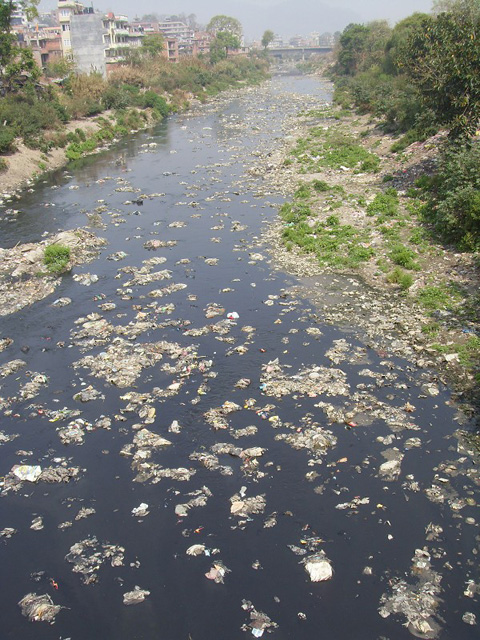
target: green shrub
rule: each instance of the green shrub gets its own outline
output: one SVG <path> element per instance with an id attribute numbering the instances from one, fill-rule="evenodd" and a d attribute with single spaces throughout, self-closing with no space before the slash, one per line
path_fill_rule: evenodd
<path id="1" fill-rule="evenodd" d="M 449 294 L 445 287 L 431 286 L 426 286 L 418 292 L 417 299 L 422 306 L 429 310 L 435 310 L 444 308 L 449 306 L 451 299 Z"/>
<path id="2" fill-rule="evenodd" d="M 393 284 L 398 284 L 402 290 L 406 290 L 411 287 L 413 283 L 413 279 L 412 275 L 405 272 L 399 267 L 397 267 L 387 275 L 387 281 Z"/>
<path id="3" fill-rule="evenodd" d="M 6 126 L 2 126 L 0 129 L 0 153 L 9 153 L 15 149 L 14 143 L 15 139 L 15 132 L 12 127 Z"/>
<path id="4" fill-rule="evenodd" d="M 413 128 L 403 135 L 400 139 L 393 143 L 390 149 L 392 153 L 397 153 L 402 151 L 415 142 L 419 141 L 421 137 L 420 133 L 417 129 Z"/>
<path id="5" fill-rule="evenodd" d="M 336 226 L 340 224 L 340 220 L 339 220 L 338 216 L 334 215 L 330 215 L 325 221 L 328 226 Z"/>
<path id="6" fill-rule="evenodd" d="M 1 173 L 5 172 L 8 168 L 8 164 L 6 160 L 4 158 L 0 158 L 0 173 Z"/>
<path id="7" fill-rule="evenodd" d="M 360 172 L 366 172 L 375 173 L 379 170 L 380 162 L 380 158 L 372 154 L 362 162 L 360 166 Z"/>
<path id="8" fill-rule="evenodd" d="M 399 205 L 398 195 L 395 189 L 389 188 L 383 193 L 377 194 L 372 202 L 367 206 L 367 216 L 380 216 L 390 218 L 396 216 L 398 212 L 398 203 Z"/>
<path id="9" fill-rule="evenodd" d="M 295 199 L 304 199 L 309 198 L 311 194 L 309 186 L 306 184 L 302 184 L 297 190 L 294 195 Z"/>
<path id="10" fill-rule="evenodd" d="M 468 144 L 449 145 L 441 155 L 438 172 L 431 186 L 431 191 L 429 201 L 424 213 L 426 218 L 445 239 L 456 243 L 462 248 L 473 250 L 480 247 L 480 147 L 478 139 Z"/>
<path id="11" fill-rule="evenodd" d="M 46 266 L 48 271 L 55 274 L 59 274 L 67 269 L 68 264 L 70 257 L 70 248 L 66 246 L 58 244 L 53 244 L 46 247 L 44 253 L 44 263 Z"/>
<path id="12" fill-rule="evenodd" d="M 75 133 L 80 141 L 84 141 L 86 140 L 86 136 L 85 132 L 81 129 L 80 128 L 76 128 L 75 131 Z"/>
<path id="13" fill-rule="evenodd" d="M 85 116 L 90 117 L 97 115 L 103 111 L 103 109 L 100 103 L 92 100 L 88 100 L 85 106 Z"/>
<path id="14" fill-rule="evenodd" d="M 146 108 L 151 108 L 160 113 L 162 117 L 166 117 L 169 112 L 169 108 L 164 98 L 163 98 L 153 91 L 150 90 L 145 92 L 143 96 L 143 106 Z"/>
<path id="15" fill-rule="evenodd" d="M 331 188 L 326 181 L 316 179 L 311 183 L 313 188 L 316 192 L 326 192 L 330 190 Z"/>
<path id="16" fill-rule="evenodd" d="M 124 86 L 118 86 L 110 85 L 102 95 L 102 103 L 106 109 L 124 109 L 135 104 L 135 96 L 129 91 L 124 89 Z"/>
<path id="17" fill-rule="evenodd" d="M 390 257 L 393 263 L 397 265 L 401 266 L 409 270 L 419 270 L 420 266 L 415 261 L 416 254 L 410 249 L 403 245 L 399 244 L 394 247 L 390 253 Z"/>

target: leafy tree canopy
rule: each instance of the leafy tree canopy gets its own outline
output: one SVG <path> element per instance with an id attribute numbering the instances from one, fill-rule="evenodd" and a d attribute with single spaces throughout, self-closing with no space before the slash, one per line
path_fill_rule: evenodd
<path id="1" fill-rule="evenodd" d="M 0 90 L 5 93 L 18 88 L 19 79 L 22 74 L 27 73 L 32 81 L 38 79 L 41 73 L 34 60 L 30 49 L 21 49 L 16 46 L 17 39 L 15 34 L 11 30 L 11 22 L 13 11 L 17 8 L 23 9 L 30 20 L 38 14 L 36 7 L 38 4 L 39 0 L 21 0 L 15 3 L 13 0 L 0 0 Z"/>
<path id="2" fill-rule="evenodd" d="M 275 36 L 273 31 L 271 30 L 266 30 L 263 35 L 261 41 L 262 46 L 266 49 L 270 43 L 274 40 Z"/>
<path id="3" fill-rule="evenodd" d="M 219 32 L 228 32 L 240 38 L 243 30 L 240 21 L 235 18 L 229 16 L 223 15 L 217 15 L 212 18 L 208 24 L 206 28 L 208 32 L 216 34 Z"/>
<path id="4" fill-rule="evenodd" d="M 415 13 L 396 24 L 386 45 L 385 50 L 385 60 L 384 67 L 386 72 L 396 75 L 401 72 L 401 68 L 402 62 L 408 54 L 409 44 L 410 39 L 415 32 L 423 27 L 431 18 L 426 13 Z"/>
<path id="5" fill-rule="evenodd" d="M 470 137 L 474 135 L 480 120 L 480 52 L 477 36 L 480 25 L 480 16 L 452 13 L 440 13 L 436 19 L 425 18 L 414 31 L 409 41 L 410 46 L 403 52 L 400 62 L 404 70 L 413 80 L 420 89 L 425 105 L 434 112 L 439 123 L 448 127 L 452 137 Z"/>
<path id="6" fill-rule="evenodd" d="M 452 13 L 472 19 L 476 17 L 480 16 L 480 0 L 433 0 L 432 11 L 433 15 L 438 15 L 441 13 Z"/>
<path id="7" fill-rule="evenodd" d="M 142 54 L 154 57 L 161 54 L 164 48 L 164 37 L 160 34 L 147 34 L 142 41 L 141 50 Z"/>
<path id="8" fill-rule="evenodd" d="M 227 31 L 219 31 L 210 44 L 210 59 L 213 64 L 227 58 L 229 49 L 233 50 L 238 49 L 241 45 L 239 37 Z"/>
<path id="9" fill-rule="evenodd" d="M 336 69 L 337 74 L 351 76 L 368 68 L 373 64 L 378 64 L 379 59 L 383 58 L 385 47 L 391 35 L 391 30 L 386 21 L 374 21 L 367 25 L 359 24 L 351 24 L 346 27 L 339 39 Z"/>

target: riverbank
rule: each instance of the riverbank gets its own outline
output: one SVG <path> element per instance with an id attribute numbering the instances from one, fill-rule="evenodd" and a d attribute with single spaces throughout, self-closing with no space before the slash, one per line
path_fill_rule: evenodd
<path id="1" fill-rule="evenodd" d="M 74 267 L 59 280 L 54 294 L 2 318 L 0 345 L 1 476 L 2 524 L 0 604 L 4 637 L 37 640 L 39 635 L 73 638 L 80 627 L 84 636 L 130 640 L 134 637 L 209 638 L 257 636 L 309 640 L 325 627 L 333 638 L 354 638 L 362 628 L 369 637 L 413 637 L 474 639 L 478 593 L 478 493 L 480 465 L 461 437 L 470 427 L 434 368 L 417 368 L 415 359 L 397 358 L 395 342 L 381 350 L 372 339 L 363 340 L 354 312 L 342 314 L 337 327 L 305 295 L 304 282 L 276 268 L 262 231 L 275 216 L 289 185 L 275 182 L 282 144 L 299 111 L 329 100 L 331 86 L 313 78 L 283 77 L 212 102 L 119 142 L 111 149 L 40 182 L 0 217 L 2 247 L 54 239 L 69 248 Z M 356 303 L 368 289 L 356 276 L 324 274 L 318 297 L 324 305 L 326 286 L 333 304 L 350 290 Z M 85 264 L 75 248 L 77 235 L 57 237 L 59 230 L 86 228 L 106 243 L 92 248 L 93 260 Z M 35 270 L 42 270 L 42 246 L 25 248 Z M 31 617 L 39 605 L 48 615 Z"/>
<path id="2" fill-rule="evenodd" d="M 0 99 L 0 112 L 9 135 L 17 134 L 16 138 L 2 147 L 0 157 L 0 198 L 7 200 L 35 182 L 44 173 L 61 168 L 71 160 L 105 149 L 111 142 L 136 131 L 147 128 L 171 113 L 187 110 L 196 103 L 204 103 L 225 90 L 257 83 L 268 76 L 266 59 L 237 58 L 211 66 L 197 59 L 172 66 L 165 60 L 144 60 L 140 65 L 120 68 L 107 82 L 97 75 L 72 77 L 66 83 L 65 89 L 50 87 L 44 95 L 37 96 L 33 105 L 27 95 L 23 101 L 21 93 Z M 42 113 L 39 117 L 35 112 L 35 104 Z"/>
<path id="3" fill-rule="evenodd" d="M 361 328 L 377 348 L 411 358 L 421 367 L 437 366 L 444 378 L 455 385 L 458 400 L 467 404 L 478 402 L 480 353 L 478 284 L 479 274 L 478 256 L 441 243 L 420 218 L 421 192 L 416 185 L 417 179 L 434 171 L 441 134 L 422 143 L 414 143 L 402 153 L 392 153 L 393 138 L 383 132 L 371 117 L 358 115 L 326 104 L 290 119 L 285 129 L 288 133 L 282 146 L 268 162 L 276 168 L 265 172 L 265 178 L 291 200 L 280 209 L 279 218 L 267 233 L 278 266 L 306 280 L 307 295 L 315 298 L 327 320 L 336 323 L 347 322 Z M 322 296 L 332 286 L 334 294 Z"/>

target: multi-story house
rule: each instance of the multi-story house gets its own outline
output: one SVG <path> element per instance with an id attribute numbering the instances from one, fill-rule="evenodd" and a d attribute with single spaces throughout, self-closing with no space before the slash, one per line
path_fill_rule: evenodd
<path id="1" fill-rule="evenodd" d="M 105 54 L 107 66 L 107 72 L 112 69 L 112 65 L 117 65 L 125 60 L 128 55 L 129 50 L 140 47 L 145 34 L 143 28 L 139 26 L 130 25 L 126 16 L 117 15 L 110 13 L 103 18 L 103 26 L 106 31 L 103 35 L 103 41 L 106 46 L 105 50 Z"/>
<path id="2" fill-rule="evenodd" d="M 58 20 L 62 33 L 62 47 L 64 58 L 72 58 L 71 25 L 72 16 L 82 15 L 86 12 L 89 13 L 93 13 L 93 8 L 89 8 L 85 9 L 84 5 L 76 0 L 58 0 Z"/>
<path id="3" fill-rule="evenodd" d="M 144 35 L 163 35 L 165 45 L 163 51 L 163 55 L 168 58 L 169 61 L 174 63 L 178 62 L 179 54 L 179 40 L 175 37 L 166 36 L 164 32 L 160 31 L 158 22 L 153 22 L 135 21 L 131 23 L 133 27 L 142 28 Z"/>
<path id="4" fill-rule="evenodd" d="M 61 31 L 59 27 L 44 27 L 31 31 L 26 38 L 28 43 L 32 51 L 35 61 L 44 71 L 49 63 L 63 59 L 62 40 Z"/>
<path id="5" fill-rule="evenodd" d="M 88 13 L 78 14 L 71 16 L 71 37 L 72 55 L 77 70 L 84 73 L 96 71 L 105 76 L 125 61 L 130 50 L 140 47 L 145 34 L 141 27 L 129 25 L 127 17 L 110 13 L 106 15 L 98 13 Z"/>

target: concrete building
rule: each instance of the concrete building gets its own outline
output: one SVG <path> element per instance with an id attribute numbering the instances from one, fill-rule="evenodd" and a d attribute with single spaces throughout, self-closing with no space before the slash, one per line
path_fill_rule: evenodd
<path id="1" fill-rule="evenodd" d="M 104 25 L 104 14 L 85 13 L 71 15 L 69 25 L 69 34 L 71 42 L 70 51 L 75 64 L 76 70 L 82 73 L 98 72 L 106 77 L 106 55 L 105 53 L 107 46 L 103 37 L 108 33 Z"/>
<path id="2" fill-rule="evenodd" d="M 208 55 L 210 51 L 210 43 L 212 39 L 212 35 L 210 33 L 202 31 L 197 31 L 194 36 L 193 45 L 192 55 L 196 56 L 201 55 Z"/>
<path id="3" fill-rule="evenodd" d="M 104 77 L 126 60 L 129 50 L 140 47 L 145 34 L 143 28 L 130 25 L 126 16 L 117 16 L 113 14 L 89 13 L 73 14 L 70 19 L 70 34 L 72 55 L 77 70 L 82 73 L 100 72 Z"/>
<path id="4" fill-rule="evenodd" d="M 29 46 L 31 47 L 34 58 L 39 67 L 45 70 L 49 63 L 61 60 L 63 56 L 61 31 L 59 27 L 48 27 L 41 29 L 35 30 L 28 35 Z"/>
<path id="5" fill-rule="evenodd" d="M 189 26 L 184 23 L 179 21 L 174 21 L 166 20 L 158 23 L 158 31 L 168 38 L 174 38 L 178 39 L 179 43 L 184 42 L 191 42 L 194 38 L 194 32 Z"/>
<path id="6" fill-rule="evenodd" d="M 112 13 L 108 13 L 103 20 L 103 27 L 106 32 L 103 36 L 103 40 L 106 46 L 105 53 L 107 68 L 107 73 L 111 70 L 112 66 L 124 62 L 129 50 L 140 47 L 145 34 L 142 26 L 130 25 L 126 16 L 117 16 Z"/>
<path id="7" fill-rule="evenodd" d="M 171 37 L 160 31 L 158 22 L 153 22 L 135 21 L 131 23 L 133 27 L 143 30 L 144 36 L 153 35 L 160 35 L 163 37 L 165 44 L 163 54 L 170 61 L 174 63 L 178 62 L 179 56 L 179 40 L 175 37 Z"/>

